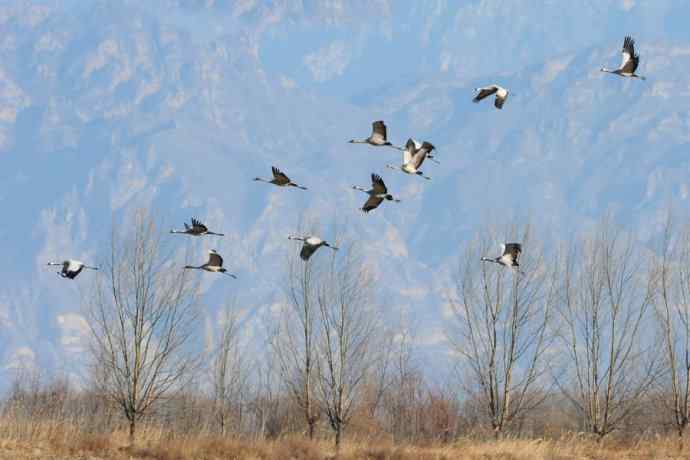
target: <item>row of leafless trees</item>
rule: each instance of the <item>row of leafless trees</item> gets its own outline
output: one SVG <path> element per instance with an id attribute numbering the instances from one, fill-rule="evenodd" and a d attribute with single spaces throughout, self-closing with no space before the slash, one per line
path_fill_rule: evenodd
<path id="1" fill-rule="evenodd" d="M 269 437 L 299 431 L 311 438 L 331 431 L 338 446 L 345 432 L 387 435 L 402 441 L 448 441 L 458 436 L 481 433 L 544 436 L 582 430 L 600 438 L 615 432 L 632 433 L 675 430 L 682 439 L 690 418 L 690 230 L 677 228 L 669 218 L 657 243 L 644 245 L 606 220 L 566 245 L 546 252 L 533 239 L 528 226 L 506 230 L 500 237 L 523 242 L 522 274 L 478 260 L 495 249 L 490 231 L 467 246 L 448 296 L 446 352 L 455 366 L 454 376 L 441 384 L 431 377 L 437 374 L 420 361 L 414 333 L 405 328 L 389 326 L 378 308 L 375 273 L 354 245 L 341 244 L 339 253 L 320 253 L 305 264 L 296 252 L 287 259 L 283 302 L 270 319 L 263 352 L 245 344 L 236 312 L 230 307 L 224 312 L 215 344 L 211 347 L 200 342 L 199 290 L 196 282 L 174 263 L 176 252 L 168 249 L 153 218 L 141 211 L 130 229 L 114 229 L 106 276 L 98 277 L 87 307 L 92 336 L 90 378 L 78 391 L 63 382 L 40 386 L 23 377 L 6 398 L 5 413 L 25 417 L 88 417 L 93 429 L 112 427 L 126 421 L 132 443 L 141 422 L 156 423 L 178 433 L 212 432 L 221 435 Z"/>
<path id="2" fill-rule="evenodd" d="M 526 247 L 522 263 L 523 275 L 476 265 L 477 258 L 488 250 L 483 240 L 469 247 L 460 270 L 454 295 L 450 298 L 455 325 L 448 333 L 460 363 L 463 393 L 477 399 L 484 408 L 483 419 L 497 435 L 521 424 L 527 414 L 545 406 L 547 398 L 560 397 L 578 421 L 576 428 L 601 438 L 626 426 L 636 416 L 652 407 L 663 408 L 652 411 L 666 427 L 672 426 L 682 438 L 688 424 L 690 385 L 690 234 L 687 229 L 676 229 L 670 217 L 657 244 L 645 245 L 605 220 L 578 239 L 547 256 L 530 238 L 529 227 L 511 233 Z M 648 428 L 653 429 L 652 417 L 648 417 Z"/>

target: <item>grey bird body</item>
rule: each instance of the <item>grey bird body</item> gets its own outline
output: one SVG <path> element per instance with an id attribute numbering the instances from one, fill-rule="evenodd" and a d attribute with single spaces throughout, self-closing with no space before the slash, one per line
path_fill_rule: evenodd
<path id="1" fill-rule="evenodd" d="M 371 177 L 372 183 L 372 188 L 368 190 L 362 187 L 357 186 L 353 186 L 353 189 L 361 191 L 369 195 L 369 199 L 366 201 L 361 209 L 363 212 L 367 213 L 375 209 L 385 200 L 396 202 L 400 202 L 400 200 L 395 198 L 390 194 L 389 194 L 386 186 L 382 179 L 379 175 L 372 173 Z"/>
<path id="2" fill-rule="evenodd" d="M 198 266 L 192 266 L 188 265 L 183 268 L 188 269 L 197 269 L 206 271 L 214 273 L 221 273 L 236 279 L 237 276 L 228 272 L 223 266 L 223 258 L 214 250 L 212 249 L 208 251 L 209 253 L 209 260 L 205 264 Z"/>

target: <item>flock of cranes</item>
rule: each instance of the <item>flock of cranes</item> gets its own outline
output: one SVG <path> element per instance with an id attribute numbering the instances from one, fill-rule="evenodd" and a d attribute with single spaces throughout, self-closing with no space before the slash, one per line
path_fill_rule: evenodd
<path id="1" fill-rule="evenodd" d="M 422 177 L 427 180 L 432 180 L 419 169 L 427 158 L 437 163 L 433 154 L 435 146 L 428 141 L 420 142 L 410 137 L 404 147 L 396 146 L 388 140 L 386 124 L 381 120 L 373 121 L 371 135 L 363 139 L 352 139 L 348 143 L 365 144 L 376 147 L 388 147 L 402 151 L 402 164 L 398 166 L 387 164 L 387 168 Z M 381 205 L 384 201 L 401 202 L 390 193 L 380 175 L 371 173 L 371 190 L 358 186 L 351 187 L 370 196 L 361 208 L 364 213 L 369 213 Z M 626 36 L 623 43 L 621 65 L 616 69 L 600 68 L 602 72 L 611 73 L 622 77 L 646 79 L 636 73 L 640 58 L 635 49 L 635 42 L 630 36 Z M 518 243 L 501 243 L 501 255 L 493 258 L 483 256 L 480 261 L 494 263 L 516 270 L 519 274 L 519 258 L 522 252 L 522 245 Z M 290 235 L 288 239 L 302 242 L 300 258 L 307 262 L 319 248 L 325 246 L 337 252 L 337 247 L 314 235 L 298 236 Z M 495 94 L 494 105 L 496 109 L 502 109 L 510 93 L 508 89 L 496 84 L 474 89 L 476 93 L 472 101 L 476 103 Z M 85 269 L 98 270 L 96 266 L 89 266 L 77 260 L 66 260 L 62 262 L 48 262 L 48 266 L 62 266 L 61 270 L 57 272 L 62 278 L 73 279 Z M 236 279 L 236 275 L 228 272 L 223 266 L 223 259 L 217 251 L 210 249 L 207 263 L 197 266 L 186 265 L 183 269 L 195 269 L 224 274 Z M 304 190 L 309 189 L 292 181 L 285 173 L 273 165 L 272 169 L 273 179 L 266 179 L 257 177 L 252 180 L 267 183 L 281 187 L 292 187 Z M 170 233 L 197 236 L 209 235 L 224 236 L 224 234 L 210 231 L 199 219 L 191 218 L 191 225 L 184 223 L 185 230 L 171 230 Z"/>

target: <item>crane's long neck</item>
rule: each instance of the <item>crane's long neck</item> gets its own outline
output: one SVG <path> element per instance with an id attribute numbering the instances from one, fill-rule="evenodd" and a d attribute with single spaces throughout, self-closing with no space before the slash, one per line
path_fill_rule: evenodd
<path id="1" fill-rule="evenodd" d="M 59 266 L 63 265 L 63 263 L 53 262 L 48 262 L 47 265 L 50 266 Z"/>
<path id="2" fill-rule="evenodd" d="M 500 262 L 496 259 L 492 258 L 483 257 L 482 256 L 481 261 L 488 262 L 498 263 Z"/>
<path id="3" fill-rule="evenodd" d="M 364 144 L 368 143 L 368 139 L 351 139 L 349 142 L 349 143 Z"/>
<path id="4" fill-rule="evenodd" d="M 182 230 L 171 229 L 170 232 L 172 234 L 182 234 L 187 233 L 186 231 Z"/>
<path id="5" fill-rule="evenodd" d="M 603 66 L 600 70 L 603 72 L 611 73 L 615 73 L 617 72 L 613 69 L 611 69 L 604 67 Z"/>
<path id="6" fill-rule="evenodd" d="M 362 187 L 358 186 L 353 186 L 352 188 L 356 190 L 361 191 L 365 193 L 368 193 L 368 190 Z"/>
<path id="7" fill-rule="evenodd" d="M 291 240 L 302 241 L 303 243 L 306 239 L 306 238 L 294 236 L 288 236 L 288 239 Z"/>
<path id="8" fill-rule="evenodd" d="M 386 164 L 386 167 L 393 170 L 399 171 L 401 168 L 394 165 L 388 164 Z"/>
<path id="9" fill-rule="evenodd" d="M 252 180 L 262 182 L 268 183 L 271 183 L 271 181 L 263 178 L 257 177 Z"/>
<path id="10" fill-rule="evenodd" d="M 203 266 L 193 266 L 187 265 L 183 268 L 188 269 L 203 269 Z"/>

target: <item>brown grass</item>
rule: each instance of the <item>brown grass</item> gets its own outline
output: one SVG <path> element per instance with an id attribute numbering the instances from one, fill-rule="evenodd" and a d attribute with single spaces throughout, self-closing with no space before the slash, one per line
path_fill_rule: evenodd
<path id="1" fill-rule="evenodd" d="M 145 427 L 141 430 L 136 447 L 128 447 L 126 431 L 118 431 L 108 434 L 96 434 L 81 431 L 68 423 L 20 423 L 0 419 L 0 459 L 24 459 L 45 458 L 71 460 L 198 460 L 254 459 L 299 460 L 321 460 L 337 458 L 330 440 L 309 441 L 300 437 L 286 437 L 273 441 L 221 438 L 216 436 L 174 437 L 160 429 Z M 680 450 L 675 437 L 633 441 L 609 440 L 599 443 L 594 440 L 572 436 L 556 440 L 535 440 L 507 439 L 499 441 L 462 439 L 448 445 L 424 446 L 396 445 L 386 440 L 348 440 L 344 445 L 338 458 L 345 460 L 365 459 L 370 460 L 539 460 L 690 459 L 690 447 Z"/>

